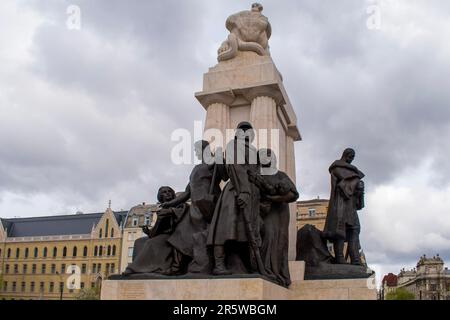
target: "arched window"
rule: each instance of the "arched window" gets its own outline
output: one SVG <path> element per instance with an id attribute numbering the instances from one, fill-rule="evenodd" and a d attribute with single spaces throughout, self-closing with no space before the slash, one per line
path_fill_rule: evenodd
<path id="1" fill-rule="evenodd" d="M 63 257 L 66 257 L 67 255 L 67 247 L 64 247 L 63 250 Z"/>
<path id="2" fill-rule="evenodd" d="M 77 255 L 77 247 L 75 247 L 77 246 L 73 247 L 73 255 L 71 256 L 76 257 Z"/>
<path id="3" fill-rule="evenodd" d="M 25 258 L 28 258 L 29 254 L 29 248 L 25 248 Z"/>
<path id="4" fill-rule="evenodd" d="M 107 250 L 107 256 L 110 256 L 111 254 L 111 247 L 112 246 L 108 245 Z"/>
<path id="5" fill-rule="evenodd" d="M 48 251 L 47 247 L 44 247 L 43 252 L 43 257 L 46 258 L 48 253 Z"/>
<path id="6" fill-rule="evenodd" d="M 86 245 L 83 249 L 83 256 L 86 257 L 88 253 L 88 249 Z"/>
<path id="7" fill-rule="evenodd" d="M 100 229 L 99 234 L 99 238 L 102 238 L 102 235 L 103 231 L 104 230 Z"/>
<path id="8" fill-rule="evenodd" d="M 106 219 L 105 232 L 105 238 L 108 238 L 109 222 L 109 219 Z"/>
<path id="9" fill-rule="evenodd" d="M 103 252 L 103 248 L 101 245 L 99 248 L 99 256 L 102 256 Z"/>
<path id="10" fill-rule="evenodd" d="M 116 254 L 116 245 L 113 245 L 112 250 L 112 255 L 115 256 Z"/>
<path id="11" fill-rule="evenodd" d="M 57 247 L 54 247 L 53 250 L 53 257 L 55 258 L 57 255 Z"/>
<path id="12" fill-rule="evenodd" d="M 111 228 L 111 238 L 114 238 L 114 228 Z"/>
<path id="13" fill-rule="evenodd" d="M 10 258 L 11 256 L 11 248 L 8 248 L 7 253 L 7 258 Z"/>
<path id="14" fill-rule="evenodd" d="M 94 251 L 94 256 L 97 256 L 98 254 L 98 248 L 99 247 L 95 246 Z"/>
<path id="15" fill-rule="evenodd" d="M 37 258 L 38 256 L 38 249 L 36 246 L 34 249 L 34 258 Z"/>
<path id="16" fill-rule="evenodd" d="M 19 258 L 20 256 L 20 248 L 17 248 L 16 251 L 16 258 Z"/>

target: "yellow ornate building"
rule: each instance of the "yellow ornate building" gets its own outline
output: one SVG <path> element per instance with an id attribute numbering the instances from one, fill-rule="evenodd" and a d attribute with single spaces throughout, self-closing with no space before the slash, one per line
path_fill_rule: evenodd
<path id="1" fill-rule="evenodd" d="M 309 224 L 314 225 L 318 229 L 322 231 L 324 227 L 328 208 L 329 200 L 323 199 L 316 199 L 304 201 L 297 201 L 297 230 L 301 229 L 304 225 Z"/>
<path id="2" fill-rule="evenodd" d="M 125 219 L 127 211 L 114 212 L 109 208 L 103 213 L 83 214 L 26 218 L 0 219 L 0 299 L 75 299 L 82 288 L 95 288 L 106 275 L 119 273 L 122 241 L 122 224 Z"/>
<path id="3" fill-rule="evenodd" d="M 142 225 L 147 225 L 151 228 L 154 224 L 156 220 L 157 215 L 154 213 L 157 209 L 157 205 L 153 204 L 146 204 L 145 202 L 130 209 L 123 224 L 123 228 L 122 247 L 121 257 L 120 272 L 124 272 L 126 268 L 132 261 L 134 246 L 134 242 L 141 237 L 145 236 L 142 230 Z"/>

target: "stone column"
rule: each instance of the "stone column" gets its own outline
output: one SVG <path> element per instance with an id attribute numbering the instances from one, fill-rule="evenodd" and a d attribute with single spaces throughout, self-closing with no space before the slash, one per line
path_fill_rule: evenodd
<path id="1" fill-rule="evenodd" d="M 230 129 L 230 107 L 223 103 L 217 102 L 209 105 L 207 109 L 207 114 L 205 124 L 205 131 L 209 129 L 219 129 L 225 135 L 226 129 Z"/>

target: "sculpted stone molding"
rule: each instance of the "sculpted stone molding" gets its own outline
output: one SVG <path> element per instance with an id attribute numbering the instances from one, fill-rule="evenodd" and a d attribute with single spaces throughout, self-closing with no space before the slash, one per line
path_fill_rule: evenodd
<path id="1" fill-rule="evenodd" d="M 230 106 L 236 98 L 234 93 L 230 90 L 226 90 L 228 91 L 223 91 L 219 92 L 204 94 L 206 95 L 197 94 L 196 97 L 205 109 L 208 109 L 209 106 L 215 103 L 219 103 L 224 104 L 228 106 Z"/>
<path id="2" fill-rule="evenodd" d="M 242 91 L 243 96 L 250 102 L 252 102 L 255 98 L 264 96 L 267 97 L 272 98 L 275 102 L 277 106 L 285 105 L 285 101 L 282 93 L 278 88 L 277 86 L 271 85 L 261 85 L 263 86 L 259 86 L 250 88 L 243 90 Z"/>
<path id="3" fill-rule="evenodd" d="M 230 32 L 228 39 L 224 42 L 222 44 L 218 51 L 218 62 L 232 59 L 237 56 L 238 51 L 252 51 L 262 56 L 270 55 L 268 43 L 272 31 L 268 18 L 261 14 L 263 9 L 262 5 L 258 3 L 254 3 L 250 11 L 246 10 L 232 15 L 226 20 L 226 27 Z"/>

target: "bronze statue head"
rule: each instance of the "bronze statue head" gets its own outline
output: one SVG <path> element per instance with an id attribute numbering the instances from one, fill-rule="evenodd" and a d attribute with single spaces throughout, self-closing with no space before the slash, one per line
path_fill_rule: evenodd
<path id="1" fill-rule="evenodd" d="M 238 139 L 243 139 L 241 140 L 247 139 L 251 142 L 253 141 L 255 137 L 255 133 L 253 128 L 251 124 L 248 122 L 247 121 L 243 121 L 238 124 L 235 137 Z"/>
<path id="2" fill-rule="evenodd" d="M 204 156 L 209 156 L 204 154 L 206 148 L 207 149 L 208 149 L 210 145 L 208 141 L 204 140 L 200 140 L 196 142 L 195 142 L 194 146 L 195 150 L 195 154 L 197 158 L 197 159 L 202 160 Z"/>
<path id="3" fill-rule="evenodd" d="M 174 199 L 176 195 L 174 190 L 171 187 L 167 186 L 163 186 L 159 188 L 157 198 L 158 202 L 163 203 L 170 201 Z"/>
<path id="4" fill-rule="evenodd" d="M 355 153 L 354 149 L 350 148 L 346 148 L 348 149 L 345 149 L 342 155 L 342 157 L 341 159 L 350 164 L 352 163 L 355 157 Z"/>

